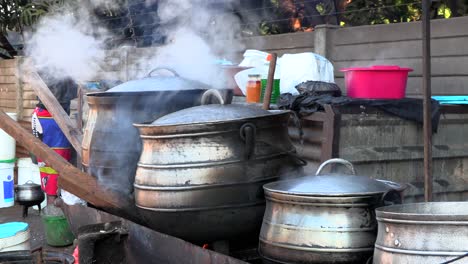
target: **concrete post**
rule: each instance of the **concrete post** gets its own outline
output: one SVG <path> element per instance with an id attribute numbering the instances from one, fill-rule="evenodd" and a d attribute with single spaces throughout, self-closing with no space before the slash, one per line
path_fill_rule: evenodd
<path id="1" fill-rule="evenodd" d="M 336 29 L 340 27 L 336 25 L 329 25 L 325 24 L 323 25 L 318 25 L 314 28 L 315 36 L 314 43 L 314 47 L 315 53 L 316 53 L 325 57 L 329 55 L 330 50 L 332 46 L 331 37 L 331 31 Z"/>

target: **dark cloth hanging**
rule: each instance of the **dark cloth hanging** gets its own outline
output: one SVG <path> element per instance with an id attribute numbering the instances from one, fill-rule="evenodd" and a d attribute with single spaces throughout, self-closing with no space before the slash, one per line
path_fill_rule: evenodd
<path id="1" fill-rule="evenodd" d="M 396 100 L 380 100 L 356 99 L 343 96 L 336 97 L 331 94 L 316 95 L 316 96 L 304 94 L 294 96 L 290 94 L 282 94 L 278 103 L 278 107 L 281 109 L 288 109 L 293 111 L 300 117 L 306 116 L 318 111 L 324 111 L 324 105 L 328 104 L 333 106 L 359 105 L 369 107 L 374 107 L 390 114 L 409 120 L 423 124 L 423 99 L 407 98 Z M 440 116 L 440 106 L 438 102 L 433 99 L 431 104 L 432 118 L 432 131 L 436 134 Z"/>

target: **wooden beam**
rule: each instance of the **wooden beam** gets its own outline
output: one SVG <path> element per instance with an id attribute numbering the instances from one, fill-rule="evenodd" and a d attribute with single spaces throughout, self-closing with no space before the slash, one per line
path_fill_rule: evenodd
<path id="1" fill-rule="evenodd" d="M 57 100 L 48 87 L 37 73 L 33 71 L 28 71 L 27 73 L 22 75 L 25 82 L 29 82 L 41 101 L 52 115 L 54 119 L 77 153 L 77 155 L 81 157 L 81 144 L 83 136 L 82 131 L 77 128 L 76 124 L 73 123 L 70 118 L 62 107 Z"/>

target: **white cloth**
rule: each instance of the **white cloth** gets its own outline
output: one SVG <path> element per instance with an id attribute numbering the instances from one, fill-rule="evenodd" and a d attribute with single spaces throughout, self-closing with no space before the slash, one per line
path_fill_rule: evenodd
<path id="1" fill-rule="evenodd" d="M 331 83 L 334 83 L 334 68 L 330 61 L 324 57 L 311 52 L 305 52 L 307 53 L 289 54 L 285 54 L 280 58 L 278 58 L 275 73 L 275 79 L 280 79 L 280 93 L 290 93 L 294 95 L 299 94 L 295 87 L 299 84 L 306 81 L 319 81 Z M 262 78 L 266 78 L 269 70 L 268 61 L 266 60 L 268 53 L 256 50 L 247 50 L 244 54 L 244 59 L 238 66 L 251 67 L 253 68 L 241 71 L 234 76 L 234 78 L 238 86 L 245 95 L 249 74 L 260 74 Z"/>
<path id="2" fill-rule="evenodd" d="M 75 205 L 79 204 L 81 205 L 85 205 L 87 204 L 86 201 L 83 200 L 73 194 L 66 191 L 62 189 L 60 193 L 61 195 L 62 200 L 68 205 Z"/>
<path id="3" fill-rule="evenodd" d="M 282 67 L 280 80 L 280 89 L 281 93 L 299 94 L 295 86 L 306 81 L 320 81 L 334 83 L 333 65 L 324 57 L 314 53 L 308 52 L 306 53 L 290 54 L 286 54 L 281 57 L 281 63 Z"/>

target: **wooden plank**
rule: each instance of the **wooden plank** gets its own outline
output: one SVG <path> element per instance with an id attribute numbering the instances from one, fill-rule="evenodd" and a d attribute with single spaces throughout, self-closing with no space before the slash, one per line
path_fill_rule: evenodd
<path id="1" fill-rule="evenodd" d="M 0 68 L 15 68 L 17 64 L 17 60 L 15 59 L 7 59 L 5 60 L 0 60 Z"/>
<path id="2" fill-rule="evenodd" d="M 15 110 L 17 109 L 10 107 L 5 107 L 0 105 L 0 110 L 1 110 L 7 113 L 15 113 Z"/>
<path id="3" fill-rule="evenodd" d="M 4 84 L 0 83 L 0 94 L 1 92 L 16 91 L 16 84 Z"/>
<path id="4" fill-rule="evenodd" d="M 1 91 L 1 87 L 0 90 L 0 98 L 3 99 L 12 99 L 16 98 L 16 93 L 18 93 L 14 90 L 8 91 Z"/>
<path id="5" fill-rule="evenodd" d="M 16 84 L 18 81 L 19 80 L 15 77 L 17 76 L 0 76 L 0 83 L 5 84 Z"/>
<path id="6" fill-rule="evenodd" d="M 324 106 L 326 117 L 323 124 L 323 134 L 322 136 L 323 140 L 321 150 L 321 157 L 320 159 L 322 163 L 329 159 L 334 158 L 338 156 L 339 142 L 339 128 L 340 128 L 339 124 L 341 120 L 341 115 L 335 111 L 331 105 L 326 105 Z"/>
<path id="7" fill-rule="evenodd" d="M 35 94 L 35 92 L 31 84 L 26 82 L 22 82 L 23 84 L 23 91 L 34 92 Z"/>
<path id="8" fill-rule="evenodd" d="M 0 76 L 16 76 L 16 68 L 0 68 Z"/>
<path id="9" fill-rule="evenodd" d="M 32 116 L 33 110 L 34 109 L 25 109 L 24 114 L 23 112 L 23 116 L 21 120 L 22 121 L 26 122 L 31 123 Z"/>
<path id="10" fill-rule="evenodd" d="M 6 99 L 0 99 L 0 107 L 3 107 L 15 109 L 14 113 L 15 112 L 16 114 L 16 100 L 14 97 L 12 100 Z"/>
<path id="11" fill-rule="evenodd" d="M 35 92 L 31 91 L 24 91 L 23 94 L 23 99 L 26 100 L 37 100 L 37 96 Z"/>
<path id="12" fill-rule="evenodd" d="M 23 103 L 23 110 L 26 111 L 28 109 L 33 109 L 35 108 L 39 101 L 37 100 L 24 100 Z"/>

